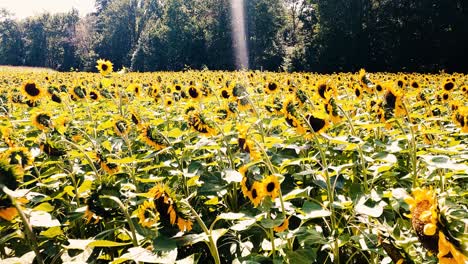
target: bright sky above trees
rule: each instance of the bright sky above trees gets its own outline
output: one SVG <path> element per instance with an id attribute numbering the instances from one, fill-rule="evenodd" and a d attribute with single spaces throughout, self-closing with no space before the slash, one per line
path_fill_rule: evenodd
<path id="1" fill-rule="evenodd" d="M 32 15 L 39 14 L 43 13 L 47 11 L 51 13 L 66 12 L 70 11 L 73 7 L 79 11 L 80 17 L 86 14 L 94 11 L 94 7 L 95 1 L 93 0 L 0 0 L 0 8 L 5 8 L 11 12 L 14 13 L 15 17 L 21 19 Z"/>

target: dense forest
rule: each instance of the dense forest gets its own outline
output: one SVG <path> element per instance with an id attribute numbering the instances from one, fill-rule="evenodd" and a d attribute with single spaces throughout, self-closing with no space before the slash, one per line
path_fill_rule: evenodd
<path id="1" fill-rule="evenodd" d="M 313 71 L 317 72 L 356 71 L 362 67 L 372 71 L 406 71 L 437 72 L 442 70 L 468 72 L 468 2 L 461 0 L 424 0 L 420 1 L 400 0 L 245 0 L 245 27 L 250 69 L 278 71 Z M 76 10 L 62 14 L 45 14 L 16 21 L 7 9 L 0 9 L 0 64 L 48 67 L 62 71 L 78 70 L 95 71 L 95 63 L 98 58 L 110 59 L 117 70 L 124 66 L 134 71 L 149 71 L 195 69 L 235 70 L 235 62 L 231 23 L 231 4 L 229 0 L 96 0 L 96 13 L 80 17 Z"/>

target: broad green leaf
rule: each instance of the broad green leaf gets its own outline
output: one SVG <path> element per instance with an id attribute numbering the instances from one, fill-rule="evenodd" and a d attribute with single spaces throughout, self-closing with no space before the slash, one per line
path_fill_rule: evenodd
<path id="1" fill-rule="evenodd" d="M 38 211 L 51 212 L 56 208 L 50 204 L 46 202 L 47 203 L 42 203 L 32 209 Z"/>
<path id="2" fill-rule="evenodd" d="M 131 242 L 123 243 L 106 240 L 95 240 L 91 242 L 86 246 L 91 247 L 102 247 L 106 248 L 111 247 L 117 247 L 129 245 L 131 244 Z"/>
<path id="3" fill-rule="evenodd" d="M 40 232 L 40 235 L 49 238 L 53 238 L 55 237 L 63 234 L 61 227 L 57 226 L 53 227 L 52 227 L 44 231 Z"/>

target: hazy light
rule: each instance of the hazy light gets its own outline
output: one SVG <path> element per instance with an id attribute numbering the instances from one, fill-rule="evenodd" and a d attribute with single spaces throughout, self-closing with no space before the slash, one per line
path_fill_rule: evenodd
<path id="1" fill-rule="evenodd" d="M 244 0 L 231 0 L 231 20 L 232 36 L 232 40 L 235 53 L 235 61 L 237 69 L 248 69 L 249 67 L 248 55 L 247 40 L 245 24 L 244 5 Z"/>
<path id="2" fill-rule="evenodd" d="M 84 16 L 87 14 L 95 11 L 95 0 L 0 0 L 0 8 L 5 8 L 9 11 L 13 13 L 15 18 L 23 19 L 29 16 L 39 15 L 46 12 L 53 13 L 66 13 L 70 11 L 74 8 L 78 10 L 80 16 Z"/>

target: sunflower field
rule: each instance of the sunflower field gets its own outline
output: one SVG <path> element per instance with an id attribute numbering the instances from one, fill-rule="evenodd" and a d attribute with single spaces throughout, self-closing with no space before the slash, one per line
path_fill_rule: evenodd
<path id="1" fill-rule="evenodd" d="M 0 172 L 0 263 L 358 263 L 467 263 L 468 259 L 468 76 L 461 74 L 368 73 L 364 72 L 335 74 L 203 71 L 139 73 L 114 72 L 110 61 L 98 60 L 99 73 L 5 70 L 0 72 Z"/>

